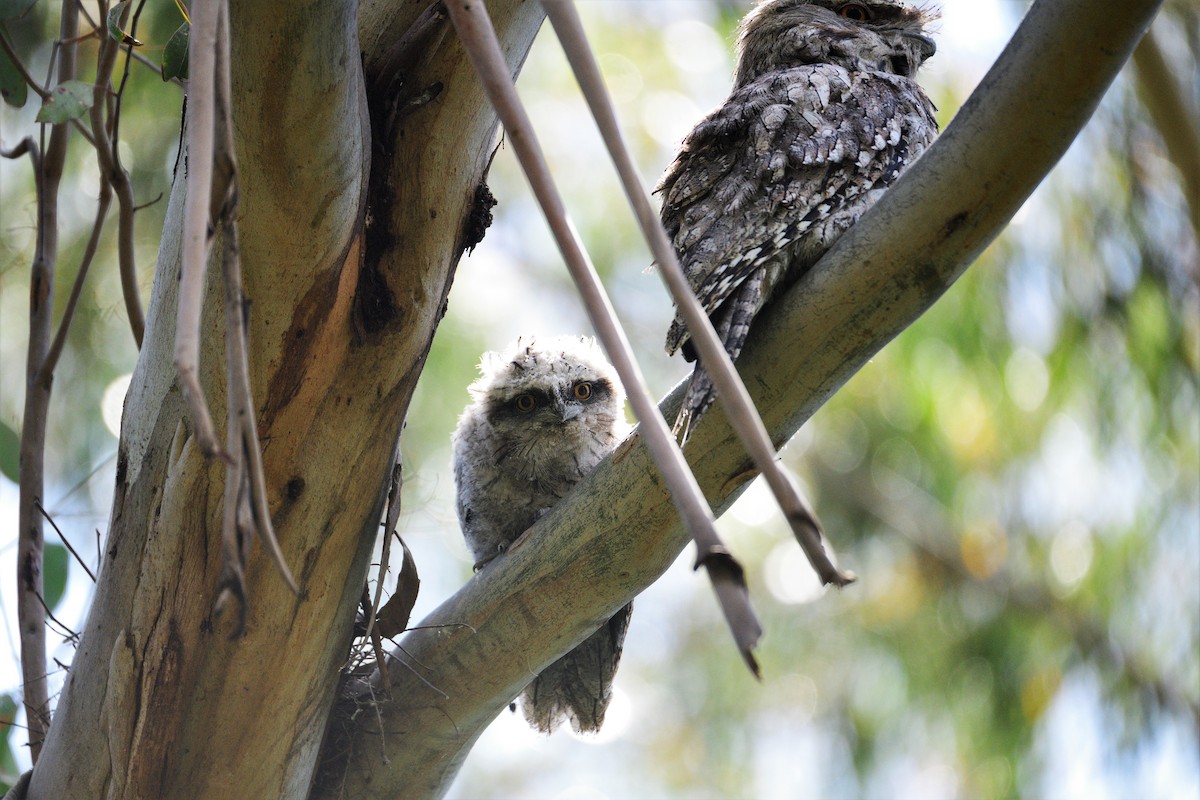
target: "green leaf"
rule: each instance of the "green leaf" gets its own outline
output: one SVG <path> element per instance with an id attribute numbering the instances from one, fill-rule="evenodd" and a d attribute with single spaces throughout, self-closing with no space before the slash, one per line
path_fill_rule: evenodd
<path id="1" fill-rule="evenodd" d="M 177 78 L 182 80 L 188 78 L 188 42 L 190 30 L 190 23 L 184 22 L 170 37 L 163 50 L 161 68 L 163 81 L 167 81 Z"/>
<path id="2" fill-rule="evenodd" d="M 0 21 L 7 21 L 20 19 L 38 0 L 0 0 Z"/>
<path id="3" fill-rule="evenodd" d="M 68 567 L 68 551 L 63 545 L 47 544 L 45 548 L 43 559 L 43 598 L 47 607 L 53 611 L 61 600 L 65 592 Z"/>
<path id="4" fill-rule="evenodd" d="M 19 481 L 19 454 L 20 438 L 16 431 L 4 423 L 0 422 L 0 473 L 7 477 L 15 483 Z"/>
<path id="5" fill-rule="evenodd" d="M 12 695 L 8 694 L 0 694 L 0 728 L 6 728 L 11 726 L 15 719 L 18 708 L 17 704 Z"/>
<path id="6" fill-rule="evenodd" d="M 76 80 L 70 80 L 59 84 L 44 102 L 36 117 L 37 122 L 56 124 L 64 123 L 82 117 L 92 105 L 93 97 L 93 85 Z"/>
<path id="7" fill-rule="evenodd" d="M 7 104 L 17 108 L 23 107 L 27 99 L 27 84 L 21 73 L 5 51 L 0 50 L 0 95 Z"/>
<path id="8" fill-rule="evenodd" d="M 110 9 L 107 19 L 107 26 L 110 37 L 123 44 L 137 46 L 141 46 L 142 43 L 131 35 L 123 30 L 120 26 L 121 17 L 130 5 L 130 0 L 122 0 Z"/>
<path id="9" fill-rule="evenodd" d="M 0 790 L 6 791 L 12 787 L 10 781 L 15 781 L 20 772 L 17 767 L 16 761 L 12 751 L 10 740 L 12 733 L 15 729 L 13 726 L 18 710 L 17 702 L 11 694 L 0 694 Z"/>

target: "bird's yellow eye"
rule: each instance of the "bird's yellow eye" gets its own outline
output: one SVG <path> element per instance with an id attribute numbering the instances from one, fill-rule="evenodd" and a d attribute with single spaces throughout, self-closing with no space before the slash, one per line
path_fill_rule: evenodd
<path id="1" fill-rule="evenodd" d="M 574 385 L 573 390 L 573 395 L 576 400 L 587 400 L 591 397 L 593 392 L 591 383 L 587 382 L 579 382 Z"/>
<path id="2" fill-rule="evenodd" d="M 867 7 L 859 3 L 848 3 L 838 8 L 838 13 L 842 16 L 853 21 L 860 22 L 865 22 L 871 20 L 871 12 Z"/>
<path id="3" fill-rule="evenodd" d="M 532 394 L 521 394 L 514 399 L 514 406 L 519 412 L 526 413 L 532 412 L 536 406 L 536 401 Z"/>

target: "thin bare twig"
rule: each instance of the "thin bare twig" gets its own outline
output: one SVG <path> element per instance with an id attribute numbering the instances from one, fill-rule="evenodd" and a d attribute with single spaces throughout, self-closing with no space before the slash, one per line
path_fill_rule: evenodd
<path id="1" fill-rule="evenodd" d="M 49 179 L 38 146 L 29 136 L 9 151 L 0 151 L 5 158 L 30 157 L 34 174 L 38 214 L 37 242 L 31 271 L 30 330 L 26 369 L 26 395 L 20 447 L 18 557 L 17 561 L 18 613 L 24 703 L 28 720 L 31 757 L 36 763 L 50 722 L 46 662 L 45 609 L 40 600 L 43 590 L 42 570 L 44 545 L 42 519 L 36 512 L 44 486 L 44 449 L 50 382 L 37 380 L 38 371 L 44 359 L 50 336 L 54 258 L 56 254 L 57 229 L 47 230 L 47 220 L 56 217 L 57 179 L 54 180 L 54 196 L 48 196 Z M 56 126 L 55 133 L 63 128 Z"/>
<path id="2" fill-rule="evenodd" d="M 121 118 L 120 111 L 125 89 L 128 81 L 131 69 L 131 61 L 134 45 L 133 41 L 129 41 L 125 46 L 126 58 L 121 80 L 116 92 L 116 108 L 111 120 L 112 128 L 112 138 L 114 142 L 119 141 L 119 130 Z M 144 7 L 145 0 L 140 0 L 133 14 L 128 33 L 131 39 L 135 39 L 140 15 Z M 119 153 L 114 146 L 113 158 L 119 162 Z"/>
<path id="3" fill-rule="evenodd" d="M 134 219 L 136 208 L 131 180 L 121 161 L 118 147 L 121 104 L 130 69 L 128 54 L 132 54 L 133 44 L 126 47 L 127 55 L 121 82 L 116 94 L 115 108 L 110 118 L 112 131 L 109 158 L 112 168 L 106 172 L 118 197 L 118 264 L 124 302 L 132 334 L 140 350 L 143 341 L 145 325 L 144 314 L 139 296 L 134 245 Z M 131 37 L 135 34 L 140 15 L 145 1 L 141 0 L 134 12 L 129 30 Z M 106 82 L 110 80 L 111 67 L 106 74 Z M 113 46 L 118 45 L 111 37 L 107 37 Z M 121 22 L 129 12 L 127 8 Z"/>
<path id="4" fill-rule="evenodd" d="M 57 262 L 58 232 L 58 194 L 67 154 L 70 124 L 51 125 L 49 139 L 42 156 L 30 138 L 18 145 L 33 161 L 37 199 L 37 238 L 30 279 L 30 307 L 25 396 L 20 447 L 18 561 L 18 618 L 20 630 L 24 704 L 27 713 L 31 759 L 36 763 L 50 725 L 48 686 L 46 679 L 46 611 L 42 602 L 44 538 L 43 519 L 37 508 L 44 492 L 45 444 L 52 381 L 40 377 L 51 343 L 55 270 Z M 77 47 L 68 45 L 56 47 L 56 58 L 50 59 L 60 82 L 75 78 Z M 68 11 L 71 0 L 65 0 L 60 22 L 59 41 L 70 41 L 78 33 L 78 16 Z"/>
<path id="5" fill-rule="evenodd" d="M 87 36 L 95 35 L 99 27 L 96 21 L 91 15 L 85 3 L 81 0 L 76 0 L 72 4 L 71 0 L 64 0 L 63 7 L 65 14 L 69 6 L 74 6 L 76 10 L 84 17 L 93 30 Z M 101 19 L 105 18 L 101 15 Z"/>
<path id="6" fill-rule="evenodd" d="M 393 465 L 393 470 L 390 480 L 383 529 L 383 541 L 376 588 L 373 600 L 367 604 L 367 627 L 363 637 L 376 649 L 376 658 L 381 667 L 381 675 L 385 681 L 385 690 L 390 697 L 390 681 L 383 666 L 381 643 L 375 629 L 378 614 L 382 598 L 384 580 L 390 559 L 391 541 L 400 512 L 400 492 L 402 485 L 402 467 L 397 457 Z"/>
<path id="7" fill-rule="evenodd" d="M 8 159 L 16 159 L 29 154 L 34 164 L 35 168 L 40 167 L 40 155 L 37 148 L 37 143 L 33 141 L 32 137 L 27 136 L 11 148 L 7 149 L 0 148 L 0 157 Z"/>
<path id="8" fill-rule="evenodd" d="M 823 583 L 841 587 L 853 581 L 855 577 L 838 572 L 822 546 L 820 527 L 791 476 L 779 461 L 767 430 L 729 356 L 689 285 L 659 218 L 655 213 L 622 136 L 612 104 L 574 4 L 568 0 L 542 0 L 542 4 L 562 45 L 618 172 L 627 196 L 660 269 L 660 273 L 688 327 L 689 332 L 728 416 L 731 425 L 774 494 L 797 540 Z"/>
<path id="9" fill-rule="evenodd" d="M 49 606 L 45 601 L 44 596 L 39 595 L 38 599 L 48 620 L 47 624 L 57 626 L 60 630 L 54 632 L 59 635 L 65 637 L 66 641 L 77 644 L 79 638 L 79 634 L 64 623 L 55 616 Z M 55 662 L 61 666 L 61 662 L 58 662 L 55 658 Z"/>
<path id="10" fill-rule="evenodd" d="M 484 4 L 479 0 L 452 0 L 446 3 L 452 20 L 492 104 L 500 118 L 578 288 L 591 321 L 625 387 L 645 441 L 670 490 L 674 504 L 697 547 L 697 565 L 706 567 L 736 642 L 748 666 L 757 675 L 759 669 L 751 651 L 761 636 L 761 627 L 749 600 L 742 568 L 721 541 L 715 529 L 712 512 L 650 394 L 606 294 L 567 214 L 526 114 L 520 102 Z"/>
<path id="11" fill-rule="evenodd" d="M 9 41 L 3 30 L 0 30 L 0 47 L 9 58 L 11 62 L 16 68 L 27 85 L 37 94 L 43 99 L 45 99 L 50 96 L 50 92 L 40 85 L 27 70 L 13 46 Z"/>
<path id="12" fill-rule="evenodd" d="M 111 190 L 107 181 L 101 176 L 96 217 L 83 254 L 77 274 L 53 340 L 44 359 L 38 376 L 38 380 L 49 381 L 64 348 L 67 334 L 82 291 L 83 285 L 97 250 L 104 223 L 111 200 Z"/>
<path id="13" fill-rule="evenodd" d="M 39 502 L 37 508 L 44 518 L 53 528 L 66 548 L 76 560 L 89 576 L 94 584 L 96 581 L 96 576 L 87 565 L 62 532 L 54 521 Z"/>
<path id="14" fill-rule="evenodd" d="M 144 333 L 144 317 L 137 290 L 134 248 L 134 216 L 135 202 L 130 178 L 120 161 L 117 136 L 120 110 L 120 93 L 106 116 L 105 111 L 109 107 L 111 78 L 121 45 L 105 32 L 98 33 L 99 49 L 96 81 L 90 114 L 92 135 L 102 177 L 107 180 L 116 194 L 118 203 L 118 264 L 125 307 L 134 339 L 140 349 Z M 102 2 L 99 11 L 107 16 L 107 4 Z M 126 60 L 125 74 L 127 78 L 129 64 Z M 121 21 L 130 13 L 127 7 Z"/>
<path id="15" fill-rule="evenodd" d="M 380 678 L 380 683 L 385 697 L 391 699 L 391 682 L 386 663 L 386 654 L 383 648 L 382 638 L 378 629 L 374 624 L 378 609 L 379 597 L 378 590 L 373 608 L 366 586 L 364 584 L 363 597 L 363 606 L 367 609 L 369 627 L 364 637 L 371 647 Z M 381 565 L 379 586 L 382 582 L 383 566 Z"/>

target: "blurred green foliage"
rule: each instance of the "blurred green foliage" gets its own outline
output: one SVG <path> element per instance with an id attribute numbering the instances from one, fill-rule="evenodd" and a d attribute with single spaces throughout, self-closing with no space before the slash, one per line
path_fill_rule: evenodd
<path id="1" fill-rule="evenodd" d="M 3 732 L 0 736 L 0 791 L 7 791 L 17 779 L 20 773 L 12 750 L 13 740 L 12 732 L 17 710 L 17 703 L 13 695 L 7 694 L 0 694 L 0 728 Z"/>
<path id="2" fill-rule="evenodd" d="M 503 714 L 472 753 L 451 796 L 768 797 L 1194 797 L 1200 789 L 1200 300 L 1197 246 L 1177 174 L 1127 78 L 1120 79 L 1075 145 L 995 243 L 929 313 L 885 349 L 821 410 L 784 452 L 823 518 L 839 561 L 861 579 L 843 592 L 820 592 L 766 494 L 754 486 L 720 525 L 744 563 L 764 624 L 762 685 L 748 679 L 705 585 L 681 562 L 638 600 L 609 725 L 594 741 L 532 735 L 516 715 Z M 480 353 L 522 333 L 587 331 L 586 319 L 509 150 L 502 145 L 488 180 L 499 201 L 494 229 L 460 268 L 401 441 L 406 474 L 403 528 L 424 580 L 415 618 L 441 601 L 471 574 L 454 519 L 447 444 Z M 746 4 L 693 0 L 580 3 L 635 158 L 652 185 L 681 137 L 729 89 L 732 31 Z M 663 393 L 688 370 L 660 351 L 670 309 L 557 45 L 548 31 L 534 46 L 519 85 L 577 226 L 601 271 L 651 384 Z M 106 522 L 116 444 L 100 413 L 105 388 L 132 370 L 136 353 L 125 322 L 111 229 L 88 283 L 56 378 L 48 457 L 48 511 L 76 546 Z M 159 230 L 176 159 L 181 94 L 155 71 L 180 18 L 172 3 L 150 3 L 134 32 L 155 68 L 133 64 L 123 103 L 120 139 L 138 199 L 137 254 L 144 298 L 148 293 Z M 5 376 L 22 375 L 35 202 L 26 162 L 0 163 L 0 356 Z M 953 19 L 960 7 L 991 8 L 1011 31 L 1012 5 L 948 0 L 938 54 L 924 79 L 946 125 L 985 67 Z M 97 192 L 95 158 L 76 145 L 64 185 L 64 236 L 55 299 L 61 309 L 91 223 Z M 44 75 L 57 22 L 44 3 L 4 29 L 34 75 Z M 86 600 L 63 547 L 47 548 L 47 592 L 62 591 L 55 616 L 78 625 Z M 14 479 L 22 396 L 14 376 L 0 390 L 0 481 Z M 5 146 L 33 130 L 38 103 L 0 110 Z M 0 745 L 0 782 L 16 775 L 19 733 Z M 1196 57 L 1185 30 L 1174 56 Z M 5 694 L 0 716 L 10 721 L 17 705 Z M 69 663 L 69 643 L 55 653 Z"/>

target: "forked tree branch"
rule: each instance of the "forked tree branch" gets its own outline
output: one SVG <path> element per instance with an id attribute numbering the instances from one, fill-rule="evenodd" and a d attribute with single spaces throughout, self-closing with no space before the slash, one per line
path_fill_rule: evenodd
<path id="1" fill-rule="evenodd" d="M 58 124 L 52 126 L 46 150 L 40 157 L 31 140 L 25 145 L 34 164 L 37 199 L 37 238 L 30 278 L 29 337 L 26 362 L 25 391 L 20 448 L 17 581 L 24 705 L 26 710 L 31 759 L 37 763 L 50 722 L 47 670 L 43 576 L 44 529 L 39 509 L 44 490 L 45 446 L 52 381 L 42 372 L 51 348 L 54 284 L 58 250 L 58 193 L 66 159 L 70 125 Z M 75 77 L 77 48 L 70 44 L 60 44 L 57 55 L 57 81 L 67 81 Z M 59 34 L 61 43 L 68 43 L 77 35 L 78 17 L 67 10 L 71 0 L 65 0 Z"/>
<path id="2" fill-rule="evenodd" d="M 1161 0 L 1132 0 L 1115 6 L 1095 0 L 1038 0 L 1001 56 L 939 140 L 795 287 L 760 315 L 738 366 L 774 441 L 781 444 L 876 352 L 930 307 L 995 237 L 1073 141 L 1151 20 Z M 389 663 L 394 699 L 359 719 L 343 776 L 314 792 L 314 797 L 419 797 L 443 795 L 480 732 L 544 665 L 575 645 L 662 573 L 686 543 L 645 449 L 635 435 L 538 523 L 522 544 L 472 580 L 404 637 L 396 661 Z M 728 508 L 752 473 L 723 414 L 709 413 L 694 432 L 688 451 L 697 477 L 717 509 Z M 682 386 L 661 406 L 668 415 L 678 406 Z M 359 689 L 367 698 L 379 676 Z"/>
<path id="3" fill-rule="evenodd" d="M 118 205 L 118 269 L 127 316 L 135 342 L 140 349 L 143 340 L 145 323 L 138 290 L 134 244 L 134 219 L 136 206 L 131 179 L 120 160 L 118 141 L 121 101 L 125 82 L 124 76 L 114 104 L 110 106 L 113 70 L 122 45 L 105 30 L 96 34 L 100 43 L 95 94 L 91 112 L 93 137 L 102 177 L 109 182 L 116 194 Z M 144 0 L 138 6 L 129 29 L 131 37 L 135 31 Z M 122 27 L 131 10 L 126 6 L 121 21 Z M 107 4 L 101 3 L 102 18 L 107 18 Z M 124 75 L 128 76 L 129 60 L 127 56 Z"/>

